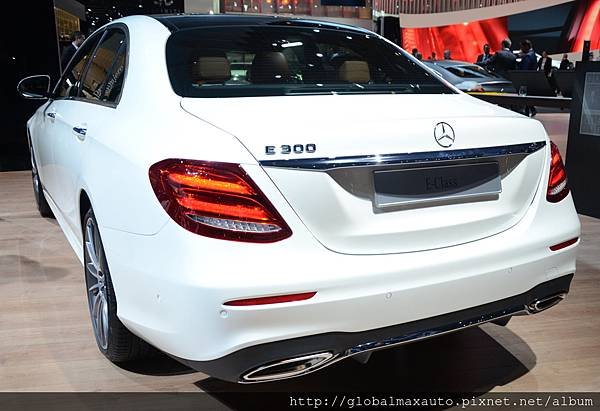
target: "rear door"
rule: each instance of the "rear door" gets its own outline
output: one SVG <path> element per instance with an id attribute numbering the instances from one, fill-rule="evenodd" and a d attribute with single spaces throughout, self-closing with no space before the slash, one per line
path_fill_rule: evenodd
<path id="1" fill-rule="evenodd" d="M 124 57 L 126 49 L 126 34 L 120 29 L 110 29 L 105 32 L 91 54 L 83 75 L 77 86 L 77 94 L 73 98 L 57 102 L 57 123 L 60 130 L 58 134 L 59 138 L 54 147 L 54 159 L 56 166 L 56 173 L 57 195 L 55 200 L 74 232 L 78 232 L 79 219 L 78 208 L 80 170 L 85 151 L 89 147 L 88 140 L 101 132 L 103 123 L 109 121 L 117 103 L 124 72 Z"/>

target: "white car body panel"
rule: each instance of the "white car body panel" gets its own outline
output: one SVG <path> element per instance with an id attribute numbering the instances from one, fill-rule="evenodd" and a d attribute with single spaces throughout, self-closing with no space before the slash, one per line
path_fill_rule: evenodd
<path id="1" fill-rule="evenodd" d="M 235 135 L 258 160 L 290 159 L 290 155 L 265 155 L 265 146 L 270 145 L 305 143 L 317 143 L 317 153 L 292 154 L 294 159 L 308 157 L 339 157 L 372 154 L 404 153 L 440 150 L 433 137 L 434 126 L 440 121 L 451 122 L 458 137 L 452 147 L 453 151 L 467 148 L 517 144 L 530 142 L 531 133 L 540 133 L 544 129 L 539 122 L 531 121 L 515 113 L 481 101 L 462 93 L 431 96 L 427 94 L 373 95 L 360 95 L 360 103 L 355 95 L 339 95 L 295 96 L 213 99 L 184 98 L 181 103 L 184 109 L 204 120 Z M 302 127 L 290 127 L 290 121 L 304 113 L 310 117 L 310 121 L 302 121 Z M 264 113 L 283 112 L 276 116 L 260 116 L 246 107 L 259 106 Z M 523 129 L 523 133 L 506 133 L 501 128 L 509 125 Z M 334 109 L 344 113 L 332 125 L 332 116 L 328 115 Z M 352 127 L 340 128 L 337 122 L 349 122 Z M 485 125 L 486 133 L 481 133 L 481 125 Z M 235 112 L 235 122 L 229 117 Z"/>
<path id="2" fill-rule="evenodd" d="M 80 199 L 83 192 L 89 199 L 99 224 L 118 303 L 118 317 L 133 333 L 175 357 L 195 361 L 210 361 L 258 344 L 330 332 L 357 332 L 423 319 L 492 302 L 525 292 L 536 285 L 575 272 L 576 244 L 555 253 L 548 246 L 579 236 L 580 226 L 570 195 L 554 205 L 545 200 L 549 171 L 549 141 L 541 123 L 463 95 L 403 95 L 307 96 L 207 99 L 179 98 L 171 87 L 165 60 L 165 44 L 171 32 L 154 18 L 135 16 L 116 21 L 128 26 L 130 51 L 124 89 L 117 108 L 77 101 L 51 101 L 38 109 L 28 124 L 34 154 L 49 203 L 76 254 L 83 262 Z M 316 153 L 292 155 L 294 159 L 440 151 L 432 132 L 440 120 L 451 124 L 457 134 L 452 150 L 545 142 L 547 146 L 529 155 L 503 179 L 503 191 L 498 200 L 396 211 L 374 215 L 372 202 L 352 195 L 324 172 L 262 167 L 260 161 L 287 159 L 291 156 L 265 154 L 265 145 L 316 143 Z M 291 237 L 268 245 L 218 240 L 188 232 L 169 217 L 155 196 L 147 174 L 151 165 L 170 158 L 239 163 L 293 230 Z M 226 307 L 223 303 L 234 299 L 317 291 L 311 300 L 262 306 Z M 71 130 L 75 126 L 87 127 L 85 139 L 79 139 Z M 51 123 L 45 113 L 53 109 L 58 117 Z M 340 112 L 339 121 L 332 121 L 332 112 Z M 279 111 L 282 116 L 260 115 Z"/>

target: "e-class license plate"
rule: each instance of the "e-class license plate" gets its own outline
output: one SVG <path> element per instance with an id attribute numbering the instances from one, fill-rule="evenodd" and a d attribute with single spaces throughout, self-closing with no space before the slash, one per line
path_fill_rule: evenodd
<path id="1" fill-rule="evenodd" d="M 493 195 L 501 193 L 501 180 L 497 161 L 473 164 L 429 167 L 397 170 L 374 171 L 375 207 L 382 207 L 422 202 L 427 202 L 448 199 Z"/>

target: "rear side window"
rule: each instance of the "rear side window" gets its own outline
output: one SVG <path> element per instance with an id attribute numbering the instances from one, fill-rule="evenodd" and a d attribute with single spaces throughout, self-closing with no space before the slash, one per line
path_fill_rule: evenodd
<path id="1" fill-rule="evenodd" d="M 84 78 L 80 92 L 80 97 L 91 100 L 107 102 L 115 102 L 118 98 L 122 84 L 122 78 L 125 66 L 125 54 L 126 50 L 125 35 L 121 30 L 110 30 L 103 38 L 92 58 Z"/>
<path id="2" fill-rule="evenodd" d="M 171 83 L 176 93 L 185 97 L 233 97 L 275 95 L 405 93 L 454 93 L 451 90 L 402 51 L 372 34 L 348 29 L 298 26 L 226 26 L 183 30 L 172 34 L 167 43 L 167 62 Z"/>
<path id="3" fill-rule="evenodd" d="M 118 53 L 107 80 L 100 100 L 110 102 L 117 102 L 119 99 L 123 85 L 124 75 L 125 75 L 126 55 L 127 50 L 125 44 L 123 44 Z"/>
<path id="4" fill-rule="evenodd" d="M 81 79 L 81 78 L 89 60 L 101 36 L 96 36 L 89 39 L 84 43 L 73 58 L 65 71 L 55 92 L 57 98 L 77 97 Z"/>

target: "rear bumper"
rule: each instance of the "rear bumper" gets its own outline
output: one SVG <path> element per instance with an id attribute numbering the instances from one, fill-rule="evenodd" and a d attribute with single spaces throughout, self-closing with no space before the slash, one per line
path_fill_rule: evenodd
<path id="1" fill-rule="evenodd" d="M 195 369 L 220 379 L 243 383 L 268 381 L 299 376 L 321 369 L 341 360 L 352 356 L 440 335 L 514 315 L 534 314 L 551 307 L 562 300 L 568 292 L 574 274 L 570 274 L 543 283 L 524 293 L 479 306 L 407 323 L 359 332 L 331 332 L 256 345 L 236 351 L 219 359 L 208 361 L 195 361 L 178 358 L 178 360 Z M 317 354 L 319 361 L 306 368 L 301 362 L 288 362 L 288 368 L 284 362 L 291 359 L 302 358 L 316 358 Z"/>
<path id="2" fill-rule="evenodd" d="M 296 224 L 293 237 L 273 244 L 249 244 L 215 240 L 192 234 L 171 221 L 156 235 L 144 236 L 103 228 L 101 232 L 118 302 L 118 317 L 131 331 L 158 348 L 174 356 L 192 361 L 209 362 L 253 346 L 331 332 L 354 333 L 417 321 L 480 306 L 524 293 L 540 284 L 575 272 L 577 243 L 559 251 L 550 251 L 550 246 L 579 236 L 579 221 L 569 197 L 560 203 L 540 206 L 534 204 L 525 218 L 511 229 L 482 240 L 446 248 L 413 253 L 380 255 L 344 255 L 326 250 Z M 316 295 L 308 300 L 289 303 L 242 307 L 225 306 L 225 302 L 239 299 L 315 291 Z M 293 221 L 293 216 L 285 215 L 286 221 Z"/>
<path id="3" fill-rule="evenodd" d="M 118 317 L 128 329 L 164 352 L 193 364 L 217 377 L 236 380 L 253 367 L 283 356 L 252 358 L 253 347 L 289 341 L 293 342 L 313 336 L 326 335 L 331 352 L 337 354 L 354 346 L 382 339 L 360 338 L 338 345 L 334 343 L 339 335 L 359 335 L 367 330 L 379 330 L 460 312 L 528 293 L 539 285 L 575 272 L 577 243 L 553 252 L 551 246 L 580 236 L 580 225 L 570 196 L 556 204 L 548 203 L 540 190 L 524 217 L 510 229 L 486 238 L 449 247 L 400 254 L 354 255 L 337 253 L 323 247 L 310 233 L 273 187 L 266 183 L 266 176 L 251 176 L 273 202 L 294 233 L 289 239 L 269 244 L 253 244 L 216 240 L 191 233 L 169 219 L 156 235 L 141 235 L 100 227 L 118 303 Z M 226 301 L 316 291 L 314 298 L 288 303 L 240 307 L 225 306 Z M 249 363 L 229 365 L 227 358 L 241 352 Z M 500 308 L 521 310 L 532 298 Z M 315 351 L 301 346 L 285 356 Z M 383 335 L 384 339 L 402 337 L 406 333 L 400 331 Z M 417 331 L 428 331 L 429 327 L 418 326 Z M 467 315 L 461 321 L 479 317 Z"/>

